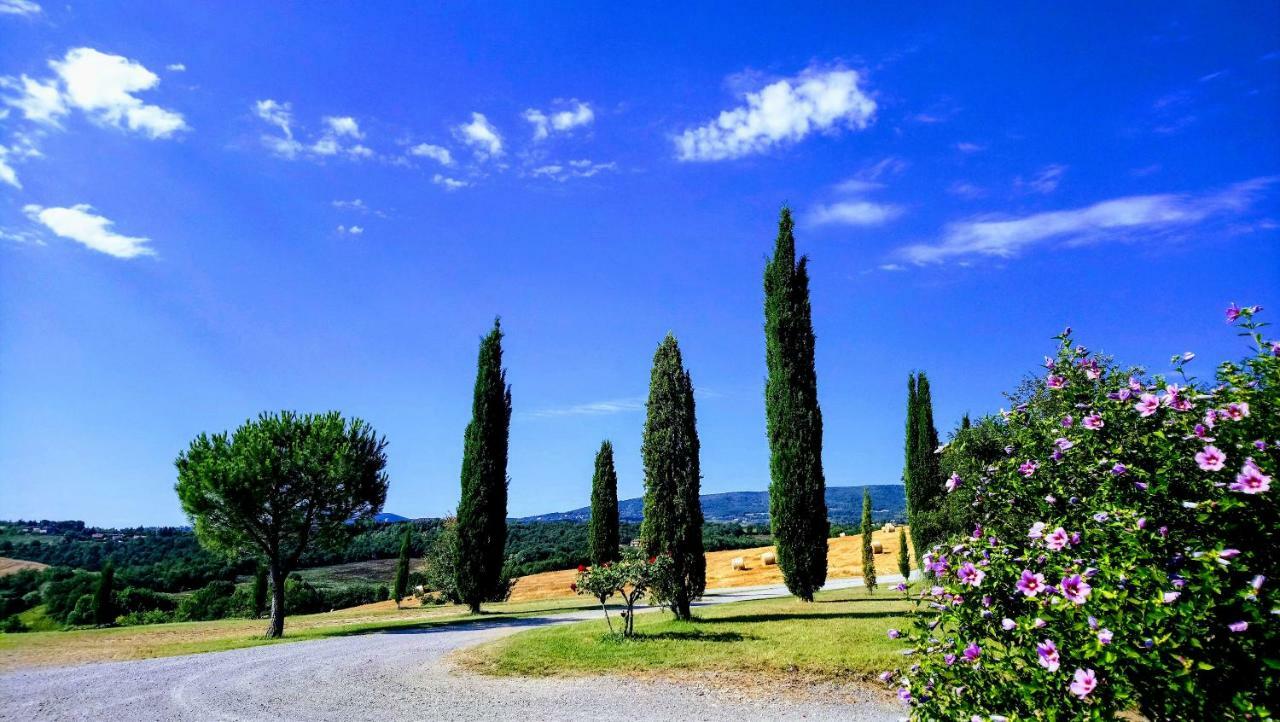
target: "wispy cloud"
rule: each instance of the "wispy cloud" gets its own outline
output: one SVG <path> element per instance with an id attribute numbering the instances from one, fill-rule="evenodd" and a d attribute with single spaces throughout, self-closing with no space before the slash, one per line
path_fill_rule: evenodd
<path id="1" fill-rule="evenodd" d="M 446 167 L 453 166 L 455 162 L 451 153 L 448 149 L 441 146 L 427 143 L 420 143 L 409 148 L 408 153 L 413 156 L 429 158 L 437 162 Z"/>
<path id="2" fill-rule="evenodd" d="M 987 196 L 987 190 L 977 185 L 962 181 L 958 181 L 953 183 L 948 187 L 947 192 L 952 195 L 967 200 L 973 200 Z"/>
<path id="3" fill-rule="evenodd" d="M 592 402 L 560 407 L 550 407 L 525 413 L 529 418 L 554 418 L 572 416 L 590 416 L 609 415 L 641 411 L 645 409 L 645 400 L 641 397 L 618 399 Z"/>
<path id="4" fill-rule="evenodd" d="M 561 182 L 574 178 L 586 178 L 595 176 L 602 172 L 616 170 L 616 162 L 597 162 L 586 159 L 572 160 L 565 163 L 553 163 L 540 166 L 529 171 L 529 176 L 547 178 Z"/>
<path id="5" fill-rule="evenodd" d="M 918 265 L 976 256 L 1007 258 L 1014 257 L 1036 246 L 1055 242 L 1070 245 L 1111 240 L 1124 240 L 1139 232 L 1147 233 L 1179 227 L 1188 227 L 1214 217 L 1239 213 L 1248 209 L 1256 199 L 1280 178 L 1264 177 L 1241 182 L 1220 191 L 1201 194 L 1165 194 L 1121 197 L 1081 208 L 1038 213 L 1022 217 L 1001 219 L 983 218 L 948 224 L 938 243 L 910 245 L 899 250 L 898 256 Z"/>
<path id="6" fill-rule="evenodd" d="M 544 112 L 533 108 L 527 109 L 524 113 L 524 117 L 533 127 L 533 137 L 535 141 L 547 139 L 552 133 L 563 133 L 568 132 L 575 128 L 590 125 L 594 120 L 594 112 L 590 105 L 576 99 L 572 99 L 561 103 L 567 104 L 567 108 L 560 110 Z"/>
<path id="7" fill-rule="evenodd" d="M 859 87 L 862 79 L 856 71 L 839 69 L 831 70 L 810 69 L 797 76 L 778 80 L 754 92 L 744 93 L 744 105 L 721 112 L 716 119 L 677 134 L 673 139 L 678 159 L 684 161 L 720 161 L 764 152 L 781 144 L 798 142 L 814 132 L 831 131 L 844 127 L 860 130 L 866 128 L 876 112 L 876 102 Z"/>
<path id="8" fill-rule="evenodd" d="M 471 147 L 476 157 L 481 160 L 502 155 L 503 151 L 503 141 L 499 132 L 488 120 L 485 115 L 474 111 L 470 122 L 458 125 L 455 129 L 455 133 L 460 140 Z"/>
<path id="9" fill-rule="evenodd" d="M 448 191 L 454 191 L 469 186 L 470 182 L 445 176 L 438 173 L 431 178 L 433 183 L 442 187 Z"/>
<path id="10" fill-rule="evenodd" d="M 1029 191 L 1046 195 L 1055 191 L 1068 168 L 1067 166 L 1058 164 L 1050 164 L 1042 169 L 1029 179 L 1024 179 L 1019 176 L 1014 183 L 1016 189 Z"/>
<path id="11" fill-rule="evenodd" d="M 57 235 L 80 243 L 89 248 L 119 258 L 126 259 L 144 255 L 154 255 L 154 250 L 149 247 L 150 239 L 143 237 L 130 237 L 112 231 L 113 221 L 97 214 L 88 204 L 81 204 L 70 207 L 43 207 L 32 204 L 24 207 L 24 211 L 29 218 L 44 226 Z"/>
<path id="12" fill-rule="evenodd" d="M 269 99 L 257 100 L 253 109 L 258 118 L 279 130 L 280 135 L 266 134 L 260 137 L 263 145 L 275 155 L 288 159 L 306 158 L 313 160 L 339 156 L 355 159 L 365 159 L 374 156 L 373 150 L 358 142 L 365 137 L 357 121 L 349 116 L 325 116 L 321 122 L 321 132 L 306 143 L 296 137 L 294 120 L 291 103 Z"/>
<path id="13" fill-rule="evenodd" d="M 895 204 L 879 203 L 863 200 L 850 200 L 815 206 L 810 215 L 809 222 L 815 225 L 838 224 L 843 225 L 866 226 L 880 225 L 897 218 L 903 214 L 903 207 Z"/>
<path id="14" fill-rule="evenodd" d="M 966 142 L 957 142 L 955 145 L 956 150 L 965 154 L 973 154 L 986 150 L 985 146 L 977 143 L 964 141 Z"/>
<path id="15" fill-rule="evenodd" d="M 30 0 L 0 0 L 0 15 L 34 16 L 39 14 L 43 11 L 40 5 Z"/>

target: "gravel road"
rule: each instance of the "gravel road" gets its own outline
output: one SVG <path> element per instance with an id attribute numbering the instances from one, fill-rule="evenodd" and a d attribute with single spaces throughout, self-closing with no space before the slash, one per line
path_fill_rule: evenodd
<path id="1" fill-rule="evenodd" d="M 402 630 L 168 658 L 21 671 L 0 676 L 0 720 L 369 720 L 424 719 L 469 720 L 519 719 L 523 721 L 580 719 L 643 720 L 840 720 L 859 722 L 898 720 L 905 710 L 869 692 L 865 699 L 798 702 L 792 698 L 743 699 L 696 685 L 612 677 L 553 679 L 491 678 L 457 671 L 444 659 L 451 652 L 530 628 L 600 617 L 598 612 L 577 612 L 519 619 L 505 619 L 410 630 Z M 784 587 L 743 588 L 709 593 L 703 605 L 786 595 Z M 856 580 L 833 580 L 826 589 L 857 586 Z"/>

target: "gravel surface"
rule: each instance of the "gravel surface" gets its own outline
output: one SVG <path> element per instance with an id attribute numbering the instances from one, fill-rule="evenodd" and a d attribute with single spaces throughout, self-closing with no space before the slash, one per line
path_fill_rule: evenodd
<path id="1" fill-rule="evenodd" d="M 455 670 L 445 659 L 449 653 L 525 629 L 599 617 L 598 611 L 384 632 L 177 657 L 22 671 L 0 676 L 0 720 L 352 720 L 356 719 L 539 720 L 807 720 L 885 721 L 901 719 L 904 709 L 869 692 L 864 696 L 854 690 L 803 701 L 782 696 L 746 699 L 698 684 L 608 677 L 534 679 L 485 677 Z M 756 587 L 707 594 L 704 605 L 786 595 L 784 587 Z M 826 589 L 856 586 L 855 580 L 834 580 Z"/>

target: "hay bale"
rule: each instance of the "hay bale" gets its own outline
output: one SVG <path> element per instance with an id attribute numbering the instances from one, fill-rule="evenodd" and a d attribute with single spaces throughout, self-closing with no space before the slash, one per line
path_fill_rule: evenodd
<path id="1" fill-rule="evenodd" d="M 887 523 L 882 527 L 882 531 L 888 532 L 892 532 L 896 531 L 896 526 L 892 523 Z"/>
<path id="2" fill-rule="evenodd" d="M 840 538 L 844 538 L 846 537 L 846 533 L 844 532 L 842 532 L 839 534 Z"/>
<path id="3" fill-rule="evenodd" d="M 776 565 L 777 559 L 775 552 L 766 552 L 761 555 L 761 560 L 762 564 L 767 566 L 772 565 Z"/>
<path id="4" fill-rule="evenodd" d="M 734 557 L 731 561 L 731 566 L 733 570 L 746 570 L 745 559 L 742 557 Z"/>
<path id="5" fill-rule="evenodd" d="M 880 554 L 884 552 L 883 544 L 877 541 L 873 541 L 871 546 L 874 554 Z"/>

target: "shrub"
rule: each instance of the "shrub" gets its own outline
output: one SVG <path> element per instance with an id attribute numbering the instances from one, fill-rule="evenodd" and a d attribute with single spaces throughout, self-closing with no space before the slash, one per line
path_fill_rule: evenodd
<path id="1" fill-rule="evenodd" d="M 221 619 L 228 616 L 235 588 L 233 583 L 223 580 L 215 580 L 198 590 L 183 598 L 178 604 L 175 615 L 177 621 L 199 621 Z"/>
<path id="2" fill-rule="evenodd" d="M 0 632 L 7 633 L 21 633 L 29 631 L 28 628 L 17 615 L 10 615 L 0 621 Z"/>
<path id="3" fill-rule="evenodd" d="M 90 593 L 85 593 L 76 599 L 74 606 L 70 612 L 66 615 L 65 620 L 66 624 L 73 626 L 83 626 L 95 624 L 94 603 L 95 596 Z"/>
<path id="4" fill-rule="evenodd" d="M 159 609 L 153 609 L 144 611 L 134 611 L 118 616 L 115 621 L 115 624 L 121 626 L 131 626 L 167 623 L 175 621 L 175 614 L 171 611 L 167 611 Z"/>
<path id="5" fill-rule="evenodd" d="M 605 601 L 615 594 L 622 596 L 624 607 L 622 636 L 631 637 L 634 633 L 634 604 L 648 593 L 653 604 L 666 605 L 669 601 L 660 590 L 671 588 L 671 578 L 675 575 L 673 559 L 667 554 L 646 559 L 639 550 L 626 548 L 621 560 L 592 567 L 579 566 L 577 579 L 571 588 L 579 594 L 592 596 L 599 600 L 611 633 L 614 631 Z"/>
<path id="6" fill-rule="evenodd" d="M 115 605 L 117 610 L 122 616 L 156 610 L 165 611 L 173 611 L 176 607 L 176 603 L 170 596 L 147 589 L 129 586 L 115 593 Z"/>
<path id="7" fill-rule="evenodd" d="M 925 555 L 937 585 L 922 592 L 914 630 L 906 635 L 913 646 L 912 666 L 900 676 L 900 696 L 909 701 L 916 719 L 991 719 L 995 716 L 1102 720 L 1135 706 L 1150 719 L 1260 719 L 1278 711 L 1280 644 L 1273 615 L 1277 613 L 1277 492 L 1268 487 L 1280 461 L 1280 343 L 1264 342 L 1251 310 L 1233 307 L 1228 318 L 1241 323 L 1260 351 L 1242 364 L 1222 363 L 1212 386 L 1187 375 L 1192 354 L 1174 357 L 1174 380 L 1123 370 L 1073 344 L 1069 330 L 1061 335 L 1057 358 L 1046 360 L 1047 377 L 1026 388 L 1000 422 L 1007 441 L 1003 457 L 993 462 L 957 459 L 951 486 L 970 497 L 980 523 L 971 533 Z"/>

